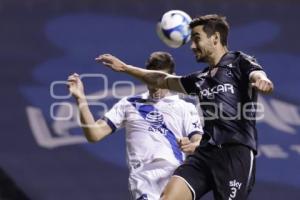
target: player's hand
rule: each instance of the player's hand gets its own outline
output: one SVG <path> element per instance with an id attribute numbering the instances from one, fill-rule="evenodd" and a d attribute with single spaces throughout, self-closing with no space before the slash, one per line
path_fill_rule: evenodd
<path id="1" fill-rule="evenodd" d="M 181 150 L 182 151 L 187 154 L 192 154 L 195 150 L 199 144 L 195 142 L 191 142 L 188 137 L 183 137 L 177 140 L 179 146 Z"/>
<path id="2" fill-rule="evenodd" d="M 126 64 L 119 59 L 114 56 L 113 56 L 110 54 L 102 54 L 104 55 L 100 55 L 96 58 L 95 59 L 96 62 L 101 63 L 110 68 L 114 70 L 115 71 L 121 72 L 125 71 L 126 65 Z"/>
<path id="3" fill-rule="evenodd" d="M 83 84 L 81 80 L 80 79 L 79 75 L 76 73 L 73 74 L 68 77 L 67 83 L 70 93 L 77 99 L 84 99 L 85 97 Z"/>
<path id="4" fill-rule="evenodd" d="M 272 92 L 274 88 L 274 84 L 273 86 L 272 80 L 271 82 L 268 78 L 264 77 L 266 78 L 257 79 L 256 82 L 251 83 L 252 87 L 256 88 L 259 92 L 266 94 L 268 94 L 272 93 Z"/>

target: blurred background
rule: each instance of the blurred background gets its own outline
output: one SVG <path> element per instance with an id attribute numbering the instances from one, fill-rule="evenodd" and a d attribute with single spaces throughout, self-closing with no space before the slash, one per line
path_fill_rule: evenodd
<path id="1" fill-rule="evenodd" d="M 96 56 L 103 53 L 112 53 L 132 65 L 143 66 L 151 51 L 163 50 L 172 53 L 177 64 L 177 74 L 183 75 L 201 69 L 203 65 L 196 63 L 188 44 L 178 49 L 170 49 L 159 40 L 155 32 L 155 25 L 165 11 L 179 9 L 187 12 L 192 16 L 214 13 L 225 15 L 232 26 L 228 43 L 231 50 L 240 50 L 256 57 L 275 84 L 275 93 L 269 97 L 260 97 L 260 102 L 264 103 L 265 113 L 264 118 L 258 122 L 259 138 L 259 152 L 257 160 L 257 169 L 256 186 L 250 198 L 254 200 L 300 200 L 300 87 L 300 39 L 299 14 L 300 2 L 295 0 L 254 0 L 250 1 L 220 0 L 167 0 L 163 1 L 133 0 L 71 0 L 0 0 L 0 71 L 1 101 L 0 176 L 0 199 L 13 200 L 111 200 L 128 199 L 127 174 L 125 152 L 124 131 L 119 131 L 97 144 L 87 144 L 78 125 L 75 105 L 67 90 L 64 82 L 69 74 L 76 72 L 82 74 L 98 74 L 97 76 L 84 79 L 87 94 L 97 96 L 91 102 L 94 115 L 98 118 L 103 115 L 103 111 L 117 101 L 119 96 L 131 94 L 132 88 L 128 81 L 135 83 L 136 92 L 141 92 L 146 88 L 139 82 L 125 75 L 115 73 L 94 62 Z M 212 199 L 209 194 L 203 199 Z"/>

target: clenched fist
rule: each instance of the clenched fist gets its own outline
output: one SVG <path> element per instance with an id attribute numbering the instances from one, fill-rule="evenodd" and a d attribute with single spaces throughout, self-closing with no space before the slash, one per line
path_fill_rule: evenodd
<path id="1" fill-rule="evenodd" d="M 259 91 L 265 94 L 270 94 L 273 90 L 274 88 L 273 84 L 268 78 L 264 77 L 265 78 L 258 79 L 254 82 L 251 85 Z"/>
<path id="2" fill-rule="evenodd" d="M 181 150 L 182 151 L 187 154 L 191 154 L 195 151 L 196 147 L 200 144 L 197 142 L 191 142 L 188 137 L 183 137 L 179 139 L 178 138 L 177 142 Z"/>

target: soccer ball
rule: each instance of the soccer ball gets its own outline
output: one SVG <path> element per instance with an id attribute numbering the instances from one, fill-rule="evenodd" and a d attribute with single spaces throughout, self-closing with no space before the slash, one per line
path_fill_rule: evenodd
<path id="1" fill-rule="evenodd" d="M 189 23 L 191 22 L 191 17 L 186 13 L 180 10 L 170 10 L 163 15 L 160 21 L 157 25 L 157 29 L 156 30 L 159 37 L 164 43 L 170 47 L 174 48 L 178 48 L 186 43 L 190 40 L 190 37 L 191 31 L 189 27 Z"/>

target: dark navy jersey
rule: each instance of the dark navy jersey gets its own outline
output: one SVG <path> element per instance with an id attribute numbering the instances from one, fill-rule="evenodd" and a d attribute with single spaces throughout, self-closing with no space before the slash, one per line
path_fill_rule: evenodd
<path id="1" fill-rule="evenodd" d="M 220 62 L 216 65 L 218 71 L 213 75 L 211 74 L 209 66 L 202 71 L 196 72 L 181 78 L 181 83 L 187 94 L 199 96 L 200 104 L 203 113 L 204 121 L 204 134 L 200 145 L 204 145 L 208 143 L 215 145 L 234 144 L 242 144 L 248 146 L 256 152 L 257 148 L 257 132 L 255 126 L 256 122 L 255 118 L 256 112 L 257 92 L 251 88 L 249 77 L 250 73 L 257 70 L 263 70 L 254 58 L 241 52 L 228 52 L 221 58 Z"/>

